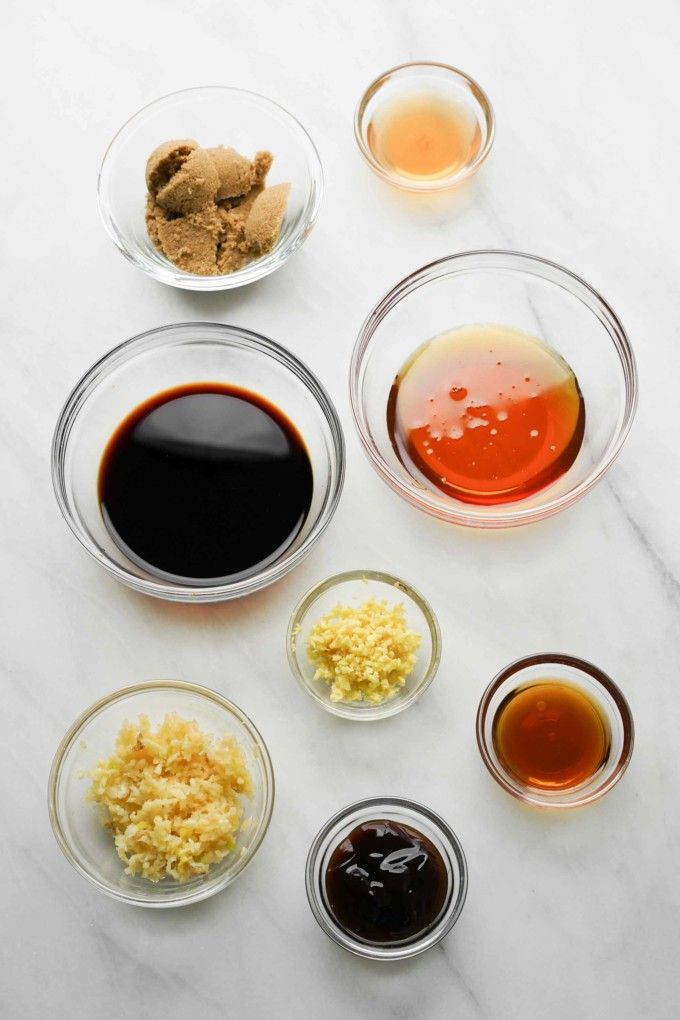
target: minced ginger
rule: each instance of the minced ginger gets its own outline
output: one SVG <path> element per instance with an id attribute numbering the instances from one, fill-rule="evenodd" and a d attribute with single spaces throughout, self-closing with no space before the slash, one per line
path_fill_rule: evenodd
<path id="1" fill-rule="evenodd" d="M 243 814 L 241 796 L 252 796 L 252 787 L 243 752 L 234 737 L 225 735 L 218 739 L 201 731 L 197 723 L 172 713 L 167 715 L 157 728 L 153 729 L 147 716 L 141 715 L 136 723 L 125 722 L 118 733 L 114 754 L 107 760 L 103 760 L 88 774 L 93 781 L 86 799 L 101 806 L 103 823 L 112 831 L 117 852 L 130 875 L 138 874 L 154 882 L 169 876 L 183 882 L 203 874 L 233 850 Z"/>
<path id="2" fill-rule="evenodd" d="M 421 642 L 421 635 L 407 628 L 403 603 L 390 606 L 386 602 L 369 599 L 357 607 L 338 604 L 315 623 L 308 636 L 306 646 L 309 658 L 316 667 L 314 678 L 330 684 L 330 700 L 349 702 L 362 701 L 378 704 L 393 696 L 405 683 L 416 663 L 416 652 Z"/>

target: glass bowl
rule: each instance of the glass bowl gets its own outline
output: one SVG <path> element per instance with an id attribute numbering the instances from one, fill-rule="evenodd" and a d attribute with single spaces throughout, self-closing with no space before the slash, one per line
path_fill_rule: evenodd
<path id="1" fill-rule="evenodd" d="M 488 97 L 478 84 L 465 73 L 449 65 L 433 62 L 414 62 L 397 66 L 381 74 L 365 91 L 356 109 L 354 124 L 355 139 L 363 157 L 374 172 L 390 183 L 406 190 L 422 192 L 442 191 L 456 185 L 476 172 L 488 155 L 492 145 L 495 131 L 494 114 Z M 400 174 L 377 158 L 368 142 L 369 125 L 377 112 L 388 104 L 419 93 L 435 95 L 465 112 L 475 124 L 479 135 L 479 145 L 468 161 L 454 172 L 442 177 L 421 179 Z"/>
<path id="2" fill-rule="evenodd" d="M 262 737 L 247 716 L 236 706 L 214 691 L 193 684 L 170 680 L 145 682 L 119 690 L 97 701 L 74 722 L 59 745 L 51 767 L 48 796 L 50 821 L 59 846 L 76 871 L 107 895 L 135 906 L 162 908 L 186 905 L 212 896 L 234 881 L 254 856 L 268 829 L 274 802 L 274 777 L 270 757 Z M 83 773 L 95 767 L 100 759 L 107 758 L 113 753 L 117 732 L 126 720 L 133 721 L 141 714 L 148 715 L 152 724 L 158 724 L 169 711 L 196 721 L 203 731 L 217 736 L 230 735 L 236 738 L 244 753 L 253 784 L 253 798 L 243 798 L 244 814 L 235 849 L 206 874 L 182 883 L 171 878 L 155 883 L 141 877 L 124 874 L 124 864 L 117 855 L 111 835 L 101 823 L 97 806 L 83 801 L 89 784 Z"/>
<path id="3" fill-rule="evenodd" d="M 398 283 L 372 310 L 361 328 L 350 363 L 350 392 L 353 416 L 363 447 L 375 469 L 391 488 L 415 507 L 450 523 L 483 528 L 498 528 L 530 523 L 557 513 L 580 499 L 603 477 L 619 453 L 631 427 L 637 403 L 637 372 L 632 348 L 621 322 L 605 300 L 582 279 L 558 265 L 538 257 L 514 252 L 486 250 L 451 255 L 424 266 Z M 553 484 L 527 498 L 503 505 L 485 506 L 468 504 L 422 485 L 406 469 L 394 450 L 388 433 L 386 409 L 393 381 L 409 357 L 423 342 L 454 327 L 473 324 L 500 324 L 533 334 L 563 357 L 575 372 L 585 403 L 585 434 L 579 454 L 570 469 Z"/>
<path id="4" fill-rule="evenodd" d="M 165 96 L 144 107 L 122 126 L 111 142 L 104 156 L 98 179 L 98 200 L 101 217 L 108 234 L 128 260 L 160 282 L 182 288 L 199 291 L 219 291 L 241 286 L 262 278 L 280 267 L 302 244 L 311 230 L 317 217 L 323 190 L 323 172 L 317 151 L 307 132 L 293 116 L 275 102 L 252 92 L 230 87 L 213 86 L 188 89 Z M 257 150 L 271 150 L 275 159 L 266 184 L 290 182 L 291 191 L 280 235 L 272 251 L 235 272 L 217 276 L 202 276 L 183 271 L 163 256 L 151 241 L 145 223 L 145 166 L 150 153 L 164 140 L 194 138 L 202 147 L 231 146 L 251 159 Z"/>
<path id="5" fill-rule="evenodd" d="M 291 616 L 286 637 L 286 645 L 289 663 L 294 676 L 305 692 L 330 713 L 354 721 L 367 722 L 392 716 L 411 706 L 424 692 L 435 677 L 441 657 L 441 635 L 438 623 L 432 609 L 423 596 L 404 581 L 383 572 L 368 570 L 354 570 L 332 576 L 316 585 L 305 594 Z M 306 654 L 306 642 L 311 629 L 319 618 L 338 604 L 357 606 L 370 598 L 404 605 L 407 627 L 423 636 L 416 656 L 416 665 L 404 685 L 391 697 L 379 704 L 363 702 L 333 702 L 330 697 L 330 686 L 323 680 L 314 680 L 315 667 Z"/>
<path id="6" fill-rule="evenodd" d="M 170 325 L 146 332 L 119 345 L 97 362 L 74 387 L 57 421 L 52 446 L 52 478 L 59 507 L 72 532 L 90 554 L 116 578 L 139 592 L 175 601 L 214 602 L 248 595 L 278 580 L 302 560 L 327 527 L 338 505 L 344 477 L 345 455 L 341 425 L 328 395 L 311 371 L 291 353 L 269 339 L 239 327 L 201 322 Z M 97 480 L 101 457 L 109 439 L 125 416 L 150 396 L 179 385 L 199 381 L 225 382 L 256 392 L 277 406 L 295 424 L 307 447 L 313 470 L 313 495 L 309 514 L 298 536 L 274 563 L 257 572 L 224 584 L 191 584 L 159 579 L 125 556 L 106 530 L 98 499 Z"/>
<path id="7" fill-rule="evenodd" d="M 478 746 L 485 765 L 498 784 L 514 797 L 530 805 L 551 808 L 570 808 L 582 806 L 603 796 L 620 780 L 628 765 L 633 751 L 634 731 L 632 716 L 626 699 L 615 683 L 601 670 L 590 663 L 572 656 L 560 654 L 537 654 L 522 658 L 505 667 L 491 682 L 484 693 L 479 706 L 476 725 Z M 567 790 L 546 790 L 524 784 L 505 769 L 496 752 L 493 739 L 493 726 L 496 713 L 506 697 L 514 691 L 544 680 L 557 680 L 568 684 L 585 694 L 599 709 L 609 732 L 610 744 L 606 760 L 592 777 L 582 784 Z"/>
<path id="8" fill-rule="evenodd" d="M 397 797 L 374 797 L 353 803 L 330 818 L 316 836 L 309 850 L 306 866 L 306 888 L 309 904 L 316 920 L 322 929 L 334 942 L 356 955 L 369 959 L 382 961 L 407 959 L 428 950 L 439 942 L 448 934 L 459 918 L 466 899 L 468 880 L 467 864 L 462 847 L 455 833 L 441 817 L 426 807 L 414 802 Z M 357 825 L 377 819 L 390 820 L 411 826 L 428 838 L 439 851 L 445 864 L 448 878 L 448 890 L 446 903 L 438 919 L 430 929 L 407 941 L 389 944 L 369 943 L 351 935 L 336 922 L 327 899 L 324 880 L 330 858 L 336 847 Z"/>

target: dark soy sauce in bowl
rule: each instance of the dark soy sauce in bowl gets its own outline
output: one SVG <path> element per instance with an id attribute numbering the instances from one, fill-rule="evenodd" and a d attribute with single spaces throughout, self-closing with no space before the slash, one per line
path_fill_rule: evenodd
<path id="1" fill-rule="evenodd" d="M 98 492 L 103 519 L 114 541 L 130 559 L 154 575 L 179 582 L 221 584 L 252 575 L 278 560 L 300 534 L 313 500 L 313 473 L 310 458 L 300 433 L 283 412 L 260 395 L 239 387 L 214 382 L 199 382 L 179 386 L 154 395 L 132 411 L 120 424 L 106 446 L 99 469 Z"/>

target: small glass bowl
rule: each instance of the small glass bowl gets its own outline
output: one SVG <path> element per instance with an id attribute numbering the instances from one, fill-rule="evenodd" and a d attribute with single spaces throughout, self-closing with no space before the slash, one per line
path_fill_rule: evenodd
<path id="1" fill-rule="evenodd" d="M 421 192 L 435 192 L 449 189 L 475 173 L 488 155 L 492 145 L 495 131 L 495 121 L 490 101 L 480 86 L 465 73 L 449 65 L 433 62 L 414 62 L 397 66 L 381 74 L 365 91 L 356 109 L 354 124 L 355 138 L 361 154 L 372 170 L 385 180 L 405 190 Z M 401 175 L 377 159 L 368 142 L 368 130 L 372 119 L 379 109 L 395 101 L 421 92 L 435 95 L 470 113 L 478 128 L 480 136 L 480 145 L 473 158 L 453 173 L 445 177 L 420 179 Z"/>
<path id="2" fill-rule="evenodd" d="M 160 282 L 181 288 L 199 291 L 219 291 L 241 286 L 262 278 L 280 267 L 304 242 L 317 218 L 323 190 L 323 172 L 318 153 L 308 133 L 293 116 L 275 102 L 257 94 L 237 88 L 215 86 L 186 89 L 165 96 L 144 107 L 122 126 L 108 147 L 101 166 L 98 183 L 98 202 L 103 223 L 110 237 L 128 260 Z M 193 138 L 203 147 L 230 146 L 252 159 L 257 150 L 272 150 L 274 161 L 267 184 L 290 182 L 291 190 L 280 235 L 272 251 L 235 272 L 218 276 L 204 276 L 185 272 L 164 257 L 150 240 L 145 221 L 145 166 L 150 153 L 165 140 Z"/>
<path id="3" fill-rule="evenodd" d="M 217 602 L 251 594 L 279 580 L 305 557 L 332 519 L 341 494 L 345 465 L 344 441 L 340 421 L 328 395 L 312 372 L 295 356 L 270 339 L 242 328 L 215 323 L 196 322 L 164 326 L 139 335 L 117 346 L 93 366 L 74 387 L 58 419 L 52 444 L 52 476 L 57 501 L 68 526 L 90 555 L 120 581 L 142 593 L 174 601 L 193 602 Z M 283 411 L 299 430 L 311 459 L 314 482 L 312 504 L 300 534 L 273 564 L 244 578 L 224 584 L 193 585 L 159 579 L 126 557 L 106 529 L 98 501 L 97 480 L 102 453 L 115 429 L 134 408 L 156 393 L 198 380 L 229 383 L 260 394 Z"/>
<path id="4" fill-rule="evenodd" d="M 572 656 L 560 654 L 537 654 L 522 658 L 505 667 L 491 682 L 484 693 L 479 706 L 476 725 L 478 746 L 485 765 L 498 784 L 514 797 L 530 805 L 551 808 L 571 808 L 585 805 L 603 796 L 620 780 L 628 765 L 633 751 L 634 737 L 633 719 L 626 699 L 615 683 L 601 670 L 590 663 Z M 569 790 L 555 791 L 545 790 L 523 784 L 505 769 L 496 752 L 493 740 L 493 727 L 496 713 L 506 697 L 514 691 L 544 680 L 562 681 L 581 691 L 598 707 L 609 731 L 610 745 L 606 761 L 588 781 Z"/>
<path id="5" fill-rule="evenodd" d="M 412 705 L 423 693 L 435 677 L 441 657 L 441 635 L 438 623 L 432 609 L 422 595 L 405 582 L 396 577 L 382 572 L 369 570 L 354 570 L 332 576 L 316 585 L 305 594 L 291 616 L 286 637 L 286 646 L 290 668 L 301 687 L 320 705 L 330 713 L 353 721 L 368 722 L 393 716 Z M 330 685 L 324 681 L 314 679 L 315 667 L 306 654 L 306 644 L 310 630 L 319 618 L 339 604 L 357 606 L 371 598 L 391 604 L 403 603 L 408 628 L 420 634 L 422 638 L 414 669 L 403 686 L 390 698 L 379 704 L 364 702 L 332 702 L 330 696 Z"/>
<path id="6" fill-rule="evenodd" d="M 334 942 L 358 956 L 379 961 L 401 960 L 413 957 L 433 947 L 447 935 L 458 920 L 466 899 L 468 880 L 467 864 L 462 847 L 455 833 L 441 817 L 423 805 L 397 797 L 374 797 L 353 803 L 330 818 L 316 836 L 309 850 L 306 866 L 306 891 L 310 907 L 319 926 Z M 390 820 L 411 826 L 428 838 L 439 851 L 445 864 L 448 878 L 448 890 L 446 903 L 434 926 L 427 932 L 404 942 L 385 944 L 366 942 L 350 934 L 336 922 L 327 900 L 324 880 L 330 858 L 339 843 L 358 825 L 376 819 Z"/>
<path id="7" fill-rule="evenodd" d="M 132 905 L 157 908 L 183 906 L 210 897 L 234 881 L 254 856 L 268 830 L 274 802 L 274 775 L 268 751 L 262 737 L 249 719 L 239 708 L 217 693 L 204 687 L 174 680 L 159 680 L 145 682 L 119 690 L 99 700 L 80 716 L 69 729 L 58 748 L 51 767 L 48 798 L 50 821 L 59 846 L 76 871 L 107 895 Z M 167 877 L 156 884 L 142 877 L 125 874 L 124 864 L 117 855 L 111 835 L 101 823 L 97 806 L 84 801 L 89 783 L 84 773 L 112 754 L 119 729 L 126 720 L 133 721 L 141 714 L 148 715 L 152 724 L 159 724 L 165 715 L 172 712 L 196 721 L 203 731 L 218 737 L 230 735 L 236 738 L 244 754 L 253 785 L 253 798 L 243 798 L 244 816 L 234 850 L 206 874 L 182 883 Z"/>
<path id="8" fill-rule="evenodd" d="M 483 528 L 498 528 L 526 524 L 551 516 L 576 502 L 602 478 L 618 455 L 632 425 L 637 403 L 638 382 L 634 355 L 625 329 L 606 301 L 581 278 L 548 260 L 517 252 L 486 250 L 448 256 L 422 267 L 398 283 L 370 312 L 360 331 L 350 362 L 350 392 L 353 415 L 363 447 L 375 469 L 393 490 L 418 509 L 454 524 Z M 570 469 L 554 483 L 524 500 L 493 506 L 477 506 L 457 500 L 414 479 L 395 452 L 387 427 L 387 399 L 396 376 L 416 349 L 427 340 L 456 327 L 474 324 L 498 324 L 531 333 L 561 355 L 576 374 L 585 403 L 585 434 L 579 454 Z"/>

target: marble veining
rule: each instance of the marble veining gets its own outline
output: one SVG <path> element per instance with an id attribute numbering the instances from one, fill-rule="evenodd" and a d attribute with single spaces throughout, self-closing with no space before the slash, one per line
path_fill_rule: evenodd
<path id="1" fill-rule="evenodd" d="M 349 1016 L 394 1020 L 670 1019 L 678 1015 L 680 707 L 678 688 L 680 545 L 677 540 L 680 344 L 677 261 L 679 108 L 676 68 L 680 10 L 675 0 L 571 2 L 418 0 L 247 2 L 122 0 L 111 9 L 84 1 L 34 4 L 5 4 L 3 246 L 0 565 L 4 579 L 2 686 L 0 1015 L 7 1020 L 172 1020 L 186 1016 L 346 1020 Z M 49 445 L 56 416 L 75 379 L 112 345 L 147 328 L 194 317 L 247 325 L 288 345 L 323 378 L 345 422 L 349 459 L 346 491 L 333 525 L 304 564 L 275 587 L 239 604 L 188 608 L 145 599 L 116 585 L 78 546 L 59 517 L 50 486 Z M 480 247 L 507 247 L 544 255 L 585 276 L 612 304 L 630 332 L 640 367 L 641 403 L 633 432 L 607 480 L 565 514 L 526 529 L 480 536 L 418 515 L 383 486 L 361 453 L 349 416 L 346 369 L 356 332 L 372 304 L 404 274 L 439 256 Z M 68 866 L 52 837 L 46 810 L 46 782 L 52 755 L 67 726 L 94 698 L 139 679 L 166 676 L 198 681 L 226 693 L 253 717 L 268 743 L 277 775 L 277 800 L 270 834 L 244 876 L 222 895 L 182 911 L 138 911 L 102 897 Z M 280 272 L 239 292 L 198 296 L 157 286 L 122 260 L 100 226 L 94 194 L 99 160 L 115 129 L 141 105 L 171 90 L 211 82 L 240 85 L 271 96 L 300 116 L 317 143 L 327 176 L 321 219 L 304 247 Z M 470 865 L 469 899 L 454 933 L 431 953 L 402 965 L 378 966 L 353 958 L 326 940 L 305 903 L 303 868 L 309 841 L 331 812 L 362 795 L 402 792 L 441 811 L 461 837 Z M 490 676 L 511 659 L 542 648 L 590 657 L 621 683 L 636 722 L 636 749 L 628 774 L 611 795 L 588 809 L 555 818 L 527 810 L 497 790 L 478 759 L 473 727 L 477 701 Z M 440 676 L 416 707 L 380 725 L 354 727 L 317 710 L 290 678 L 282 644 L 289 611 L 305 588 L 331 572 L 362 566 L 389 569 L 420 587 L 439 615 L 445 641 Z M 351 137 L 353 108 L 364 86 L 382 70 L 413 57 L 449 61 L 478 77 L 494 103 L 499 128 L 493 152 L 478 177 L 453 194 L 407 200 L 371 175 Z"/>

